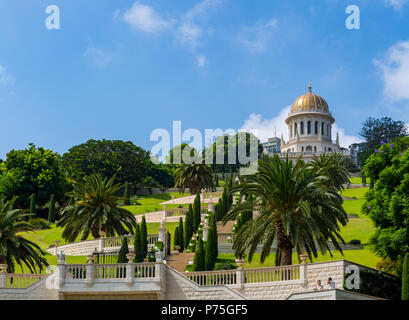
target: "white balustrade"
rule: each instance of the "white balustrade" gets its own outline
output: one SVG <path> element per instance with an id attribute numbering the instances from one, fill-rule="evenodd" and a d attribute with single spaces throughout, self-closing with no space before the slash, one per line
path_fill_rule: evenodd
<path id="1" fill-rule="evenodd" d="M 188 272 L 183 273 L 183 275 L 201 286 L 228 285 L 275 282 L 294 280 L 303 280 L 300 270 L 300 265 L 295 265 L 293 266 L 274 267 L 266 268 L 258 268 L 214 271 Z"/>
<path id="2" fill-rule="evenodd" d="M 7 288 L 26 288 L 28 287 L 47 276 L 46 274 L 7 274 Z"/>

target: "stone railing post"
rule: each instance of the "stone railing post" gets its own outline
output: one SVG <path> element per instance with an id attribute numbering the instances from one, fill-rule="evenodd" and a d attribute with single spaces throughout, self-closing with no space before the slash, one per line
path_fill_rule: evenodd
<path id="1" fill-rule="evenodd" d="M 211 213 L 215 213 L 215 209 L 213 199 L 211 196 L 208 207 L 208 211 L 213 212 Z"/>
<path id="2" fill-rule="evenodd" d="M 303 286 L 307 286 L 308 282 L 307 269 L 307 263 L 308 255 L 306 254 L 301 254 L 300 257 L 301 264 L 300 267 L 300 280 L 304 281 L 303 282 Z"/>
<path id="3" fill-rule="evenodd" d="M 162 275 L 162 271 L 163 263 L 161 262 L 155 262 L 155 279 L 159 281 L 162 281 L 163 279 Z"/>
<path id="4" fill-rule="evenodd" d="M 128 264 L 126 266 L 126 282 L 128 285 L 132 285 L 134 283 L 135 277 L 135 263 L 131 262 L 128 261 Z"/>
<path id="5" fill-rule="evenodd" d="M 55 240 L 55 244 L 54 255 L 57 255 L 58 253 L 58 246 L 60 242 L 60 240 Z"/>
<path id="6" fill-rule="evenodd" d="M 167 213 L 166 215 L 167 206 L 165 205 L 163 205 L 163 213 L 162 220 L 166 222 L 166 221 Z"/>
<path id="7" fill-rule="evenodd" d="M 162 220 L 158 231 L 158 241 L 164 242 L 163 243 L 163 251 L 166 255 L 167 249 L 166 232 L 165 221 L 166 220 Z"/>
<path id="8" fill-rule="evenodd" d="M 0 289 L 3 288 L 7 288 L 7 275 L 6 271 L 8 266 L 7 264 L 0 264 Z"/>
<path id="9" fill-rule="evenodd" d="M 244 289 L 245 279 L 245 271 L 242 267 L 238 267 L 240 268 L 236 269 L 236 283 L 238 286 L 239 291 Z"/>
<path id="10" fill-rule="evenodd" d="M 86 273 L 85 282 L 87 286 L 92 286 L 94 282 L 95 278 L 95 268 L 94 261 L 95 257 L 94 255 L 91 255 L 87 256 L 88 261 L 86 267 Z"/>
<path id="11" fill-rule="evenodd" d="M 57 265 L 56 285 L 57 290 L 58 289 L 62 287 L 64 285 L 65 281 L 66 272 L 65 271 L 65 266 L 66 266 L 64 262 L 60 261 L 59 261 Z"/>
<path id="12" fill-rule="evenodd" d="M 203 241 L 207 241 L 208 236 L 208 232 L 209 228 L 208 219 L 206 218 L 204 223 L 203 230 Z"/>

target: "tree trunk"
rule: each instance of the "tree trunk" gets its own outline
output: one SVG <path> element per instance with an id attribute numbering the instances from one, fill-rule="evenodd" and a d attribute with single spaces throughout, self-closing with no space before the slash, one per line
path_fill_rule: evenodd
<path id="1" fill-rule="evenodd" d="M 281 221 L 278 221 L 276 225 L 276 229 L 277 245 L 281 250 L 281 265 L 291 265 L 292 263 L 292 250 L 294 246 L 293 245 L 291 239 L 285 232 L 284 227 Z"/>
<path id="2" fill-rule="evenodd" d="M 99 226 L 93 225 L 91 229 L 91 233 L 95 240 L 96 239 L 97 239 L 101 237 L 100 235 L 100 231 L 98 227 Z"/>

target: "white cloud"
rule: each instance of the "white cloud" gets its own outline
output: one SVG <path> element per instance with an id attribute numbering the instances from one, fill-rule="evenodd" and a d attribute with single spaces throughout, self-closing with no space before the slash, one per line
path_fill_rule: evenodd
<path id="1" fill-rule="evenodd" d="M 285 122 L 285 120 L 291 110 L 291 106 L 287 106 L 280 111 L 277 116 L 270 119 L 263 118 L 260 114 L 250 114 L 249 118 L 245 120 L 241 128 L 249 130 L 255 129 L 255 135 L 259 138 L 261 142 L 265 142 L 269 138 L 274 136 L 276 130 L 276 135 L 280 138 L 282 133 L 285 141 L 288 141 L 289 137 L 288 127 Z M 352 144 L 362 142 L 362 140 L 355 136 L 345 134 L 345 130 L 341 128 L 340 129 L 335 123 L 332 128 L 332 137 L 335 142 L 337 132 L 339 131 L 340 145 L 347 148 Z"/>
<path id="2" fill-rule="evenodd" d="M 177 40 L 183 45 L 187 45 L 192 48 L 196 48 L 199 44 L 199 40 L 203 33 L 203 27 L 199 26 L 197 20 L 205 17 L 209 9 L 216 8 L 222 4 L 224 0 L 203 0 L 197 4 L 191 9 L 186 12 L 182 19 L 181 23 L 178 28 L 177 33 Z"/>
<path id="3" fill-rule="evenodd" d="M 206 67 L 209 63 L 209 62 L 206 56 L 202 55 L 199 55 L 196 60 L 197 62 L 197 66 L 201 68 Z"/>
<path id="4" fill-rule="evenodd" d="M 409 99 L 409 41 L 401 41 L 389 48 L 384 58 L 381 60 L 374 59 L 373 62 L 379 69 L 381 71 L 384 88 L 383 91 L 385 97 L 393 101 L 405 100 Z"/>
<path id="5" fill-rule="evenodd" d="M 335 141 L 337 132 L 339 133 L 339 138 L 341 147 L 343 147 L 348 148 L 351 144 L 363 142 L 359 137 L 345 134 L 345 130 L 342 128 L 338 127 L 337 123 L 332 126 L 332 136 L 334 141 Z"/>
<path id="6" fill-rule="evenodd" d="M 250 114 L 248 119 L 245 120 L 243 125 L 242 125 L 241 129 L 246 129 L 250 130 L 254 129 L 258 131 L 254 132 L 261 142 L 265 142 L 268 138 L 273 137 L 276 129 L 277 136 L 281 138 L 281 133 L 283 134 L 284 140 L 288 140 L 288 128 L 285 122 L 285 120 L 291 110 L 291 106 L 288 106 L 280 111 L 278 115 L 270 119 L 265 119 L 259 114 L 254 113 Z"/>
<path id="7" fill-rule="evenodd" d="M 92 64 L 97 67 L 102 68 L 106 66 L 112 59 L 112 57 L 102 49 L 94 47 L 90 47 L 88 48 L 87 48 L 84 54 L 85 57 L 89 59 Z"/>
<path id="8" fill-rule="evenodd" d="M 252 53 L 256 53 L 264 51 L 274 32 L 278 27 L 278 22 L 276 19 L 272 19 L 265 23 L 261 22 L 257 22 L 254 26 L 250 27 L 246 27 L 242 30 L 238 36 L 238 41 L 242 44 Z"/>
<path id="9" fill-rule="evenodd" d="M 0 65 L 0 85 L 6 85 L 13 84 L 14 81 L 13 78 L 11 74 L 7 72 L 6 68 L 4 66 Z"/>
<path id="10" fill-rule="evenodd" d="M 385 4 L 389 7 L 393 7 L 394 10 L 399 10 L 409 1 L 407 0 L 384 0 Z"/>
<path id="11" fill-rule="evenodd" d="M 149 33 L 156 33 L 170 26 L 175 20 L 166 20 L 162 19 L 156 11 L 152 7 L 135 2 L 130 9 L 127 10 L 122 16 L 123 20 L 129 24 L 133 28 Z M 115 14 L 118 15 L 118 13 Z"/>

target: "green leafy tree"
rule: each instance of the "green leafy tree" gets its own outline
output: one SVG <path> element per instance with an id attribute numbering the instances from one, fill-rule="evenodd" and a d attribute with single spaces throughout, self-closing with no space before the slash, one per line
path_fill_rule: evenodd
<path id="1" fill-rule="evenodd" d="M 104 178 L 99 175 L 94 175 L 84 178 L 82 182 L 73 181 L 73 191 L 68 194 L 76 199 L 75 204 L 66 206 L 61 212 L 61 217 L 56 226 L 64 228 L 62 237 L 69 242 L 74 242 L 81 232 L 81 240 L 86 240 L 91 232 L 93 238 L 99 238 L 101 230 L 105 231 L 108 237 L 116 236 L 114 234 L 123 235 L 133 231 L 136 225 L 136 221 L 134 215 L 127 210 L 118 206 L 118 197 L 115 195 L 122 186 L 114 183 L 114 178 L 108 179 Z"/>
<path id="2" fill-rule="evenodd" d="M 16 264 L 22 267 L 23 265 L 27 266 L 30 272 L 34 273 L 38 268 L 40 272 L 48 265 L 47 261 L 43 256 L 45 253 L 37 244 L 23 237 L 21 233 L 32 232 L 35 230 L 34 226 L 28 222 L 24 221 L 28 216 L 20 209 L 13 209 L 14 203 L 17 197 L 13 197 L 12 200 L 7 201 L 3 195 L 0 195 L 0 264 L 8 264 L 7 273 L 14 273 Z"/>
<path id="3" fill-rule="evenodd" d="M 185 230 L 184 239 L 184 247 L 187 249 L 189 245 L 191 238 L 193 234 L 193 209 L 192 204 L 189 204 L 189 206 L 188 210 L 186 214 L 184 232 Z"/>
<path id="4" fill-rule="evenodd" d="M 329 177 L 325 177 L 319 172 L 315 171 L 314 166 L 310 164 L 305 164 L 302 160 L 298 159 L 295 164 L 288 158 L 284 161 L 280 159 L 278 155 L 274 155 L 270 160 L 259 160 L 258 172 L 254 175 L 247 176 L 244 182 L 233 188 L 234 192 L 238 191 L 242 196 L 251 195 L 255 198 L 254 202 L 248 199 L 235 207 L 224 218 L 224 222 L 237 217 L 240 214 L 256 207 L 260 214 L 257 218 L 250 221 L 241 228 L 234 240 L 233 247 L 236 256 L 243 256 L 249 248 L 249 261 L 251 261 L 259 242 L 262 241 L 261 263 L 269 255 L 272 243 L 276 238 L 282 265 L 292 265 L 292 251 L 294 247 L 299 255 L 304 250 L 312 261 L 312 256 L 317 257 L 317 247 L 323 252 L 327 251 L 332 255 L 328 241 L 331 240 L 334 247 L 342 253 L 339 243 L 344 243 L 340 233 L 340 225 L 347 225 L 347 215 L 342 206 L 342 199 L 338 192 L 332 185 L 328 183 Z"/>
<path id="5" fill-rule="evenodd" d="M 146 222 L 145 215 L 143 215 L 142 218 L 140 230 L 141 230 L 141 238 L 142 248 L 142 252 L 147 254 L 148 252 L 148 238 L 147 227 Z M 143 258 L 145 258 L 144 256 Z"/>
<path id="6" fill-rule="evenodd" d="M 123 198 L 124 200 L 124 205 L 130 205 L 130 194 L 129 190 L 128 183 L 126 183 L 125 186 Z"/>
<path id="7" fill-rule="evenodd" d="M 205 259 L 205 254 L 203 241 L 201 237 L 199 237 L 197 241 L 197 248 L 195 252 L 193 266 L 194 264 L 194 271 L 204 271 L 206 270 Z"/>
<path id="8" fill-rule="evenodd" d="M 46 204 L 50 198 L 51 194 L 55 195 L 56 201 L 64 201 L 67 185 L 65 175 L 61 165 L 61 160 L 59 155 L 49 150 L 39 147 L 38 148 L 33 144 L 29 144 L 29 147 L 23 150 L 11 150 L 6 156 L 6 160 L 0 164 L 0 192 L 10 199 L 15 195 L 19 196 L 15 203 L 18 208 L 28 208 L 30 203 L 30 198 L 33 193 L 35 194 L 35 199 L 38 205 L 42 206 Z"/>
<path id="9" fill-rule="evenodd" d="M 402 278 L 402 300 L 409 300 L 409 253 L 406 253 L 405 256 L 403 265 Z"/>
<path id="10" fill-rule="evenodd" d="M 402 261 L 405 255 L 409 250 L 409 198 L 408 193 L 409 187 L 409 149 L 408 151 L 409 138 L 403 138 L 390 143 L 386 143 L 378 149 L 368 158 L 364 169 L 374 187 L 369 190 L 366 194 L 366 200 L 362 207 L 361 211 L 370 217 L 375 228 L 375 233 L 372 238 L 373 240 L 375 253 L 384 258 L 390 258 L 393 262 Z"/>
<path id="11" fill-rule="evenodd" d="M 201 218 L 201 205 L 200 196 L 200 192 L 197 192 L 196 196 L 194 200 L 193 207 L 193 232 L 196 232 L 200 224 Z"/>
<path id="12" fill-rule="evenodd" d="M 408 135 L 408 129 L 404 122 L 400 121 L 395 121 L 388 117 L 378 118 L 373 118 L 369 117 L 369 118 L 365 120 L 359 133 L 359 135 L 366 141 L 358 145 L 360 151 L 359 151 L 358 155 L 360 159 L 360 162 L 363 166 L 365 163 L 367 158 L 373 153 L 374 149 L 379 147 L 382 143 L 387 141 L 388 139 L 392 140 L 396 138 L 404 137 Z"/>
<path id="13" fill-rule="evenodd" d="M 230 135 L 225 135 L 216 137 L 216 141 L 211 145 L 203 151 L 203 158 L 205 158 L 207 153 L 213 157 L 209 159 L 208 163 L 212 163 L 211 167 L 214 172 L 223 172 L 223 181 L 225 181 L 225 172 L 231 173 L 239 170 L 242 165 L 239 162 L 238 149 L 239 151 L 238 145 L 245 145 L 246 151 L 246 155 L 249 156 L 253 154 L 257 154 L 259 158 L 263 151 L 263 147 L 260 143 L 259 139 L 254 135 L 250 133 L 239 133 L 232 136 Z M 235 158 L 236 162 L 232 164 L 229 160 L 229 150 L 233 150 L 232 154 Z M 224 161 L 220 164 L 217 158 L 218 154 L 224 156 Z"/>
<path id="14" fill-rule="evenodd" d="M 126 237 L 123 237 L 121 247 L 119 252 L 118 257 L 117 263 L 127 263 L 128 261 L 127 257 L 125 256 L 129 253 L 128 242 L 128 241 Z"/>
<path id="15" fill-rule="evenodd" d="M 135 185 L 139 185 L 147 175 L 150 164 L 150 159 L 149 152 L 141 148 L 136 146 L 131 141 L 113 140 L 89 140 L 85 143 L 70 148 L 62 157 L 62 163 L 64 170 L 68 173 L 70 178 L 76 180 L 81 180 L 83 177 L 95 174 L 99 174 L 107 178 L 116 177 L 116 182 L 123 184 L 129 182 Z"/>
<path id="16" fill-rule="evenodd" d="M 55 198 L 53 193 L 50 198 L 49 207 L 48 217 L 48 221 L 51 223 L 53 223 L 55 222 L 57 218 L 57 214 L 55 204 Z"/>
<path id="17" fill-rule="evenodd" d="M 183 222 L 182 217 L 180 217 L 179 221 L 178 230 L 179 236 L 178 234 L 179 241 L 178 246 L 179 244 L 180 248 L 179 252 L 183 252 L 184 250 L 185 245 L 184 241 L 184 237 Z"/>

